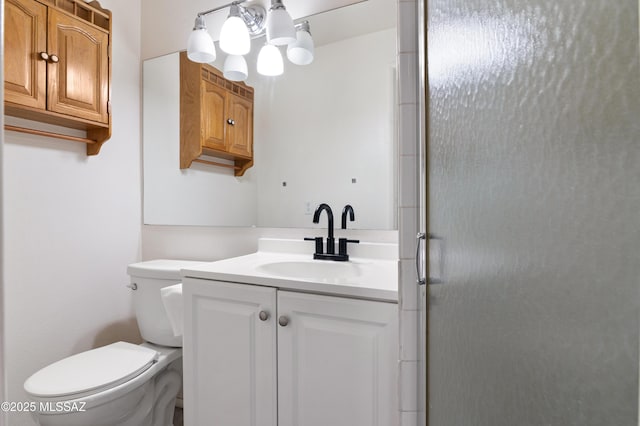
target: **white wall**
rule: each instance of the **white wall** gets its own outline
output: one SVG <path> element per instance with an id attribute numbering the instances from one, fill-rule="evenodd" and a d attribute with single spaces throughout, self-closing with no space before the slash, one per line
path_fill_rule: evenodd
<path id="1" fill-rule="evenodd" d="M 179 52 L 144 61 L 143 68 L 143 167 L 144 198 L 143 203 L 144 223 L 160 225 L 168 224 L 209 225 L 224 224 L 230 226 L 249 226 L 257 224 L 257 208 L 256 183 L 253 177 L 255 170 L 251 167 L 242 177 L 236 177 L 232 169 L 194 163 L 188 169 L 180 170 L 180 77 Z M 213 159 L 220 163 L 228 160 Z"/>
<path id="2" fill-rule="evenodd" d="M 139 341 L 128 290 L 124 286 L 128 281 L 126 266 L 140 258 L 141 218 L 140 168 L 140 1 L 103 0 L 101 4 L 113 12 L 113 72 L 112 83 L 113 137 L 103 146 L 99 156 L 86 157 L 84 144 L 5 132 L 3 163 L 4 267 L 4 294 L 6 401 L 24 401 L 23 382 L 32 373 L 51 362 L 78 352 L 119 340 Z M 10 426 L 33 425 L 29 414 L 13 413 L 9 419 Z"/>
<path id="3" fill-rule="evenodd" d="M 322 202 L 328 202 L 339 222 L 341 209 L 347 204 L 354 206 L 356 221 L 348 228 L 367 229 L 395 229 L 397 204 L 395 183 L 397 150 L 395 131 L 395 101 L 396 29 L 392 28 L 317 47 L 314 62 L 304 68 L 287 63 L 284 76 L 277 79 L 258 78 L 256 85 L 254 140 L 258 191 L 259 225 L 277 227 L 310 227 L 314 208 Z M 327 227 L 323 218 L 322 226 Z"/>

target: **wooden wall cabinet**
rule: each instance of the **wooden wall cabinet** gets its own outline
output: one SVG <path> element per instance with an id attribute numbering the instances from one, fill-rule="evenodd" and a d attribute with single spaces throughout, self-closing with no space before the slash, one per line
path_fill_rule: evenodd
<path id="1" fill-rule="evenodd" d="M 186 52 L 181 52 L 180 57 L 180 169 L 190 168 L 193 161 L 223 166 L 227 165 L 202 159 L 203 155 L 233 160 L 234 164 L 228 166 L 234 168 L 236 176 L 242 176 L 246 170 L 253 165 L 253 102 L 254 92 L 252 88 L 242 83 L 226 80 L 220 71 L 210 65 L 192 62 L 187 57 Z"/>
<path id="2" fill-rule="evenodd" d="M 71 128 L 86 130 L 87 138 L 67 138 L 87 143 L 87 155 L 96 155 L 111 133 L 110 91 L 111 12 L 102 8 L 96 0 L 90 3 L 78 0 L 5 0 L 5 45 L 4 60 L 5 114 Z M 57 137 L 62 135 L 8 126 L 8 129 Z"/>

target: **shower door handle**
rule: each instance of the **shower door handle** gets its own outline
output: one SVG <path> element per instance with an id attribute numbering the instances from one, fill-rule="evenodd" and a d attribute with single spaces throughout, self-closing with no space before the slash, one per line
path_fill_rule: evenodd
<path id="1" fill-rule="evenodd" d="M 444 247 L 444 243 L 443 238 L 431 234 L 417 233 L 416 264 L 417 282 L 419 286 L 427 284 L 431 285 L 444 283 L 443 277 L 444 261 L 443 251 Z M 430 263 L 428 269 L 429 275 L 427 279 L 425 271 L 427 261 Z M 421 249 L 426 241 L 428 241 L 427 251 Z"/>
<path id="2" fill-rule="evenodd" d="M 425 233 L 419 232 L 416 237 L 417 239 L 416 255 L 415 257 L 416 267 L 417 281 L 418 285 L 426 285 L 426 280 L 424 272 L 424 264 L 425 266 L 424 257 L 424 250 L 421 250 L 424 244 L 426 237 Z"/>

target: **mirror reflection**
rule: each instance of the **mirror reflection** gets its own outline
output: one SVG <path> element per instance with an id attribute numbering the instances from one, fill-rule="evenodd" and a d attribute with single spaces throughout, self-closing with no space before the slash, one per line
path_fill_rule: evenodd
<path id="1" fill-rule="evenodd" d="M 145 61 L 143 65 L 143 133 L 144 223 L 155 225 L 294 227 L 311 227 L 314 209 L 321 203 L 328 203 L 337 212 L 347 203 L 354 207 L 357 219 L 348 226 L 357 229 L 397 229 L 396 63 L 396 3 L 392 0 L 370 0 L 302 19 L 308 21 L 315 45 L 314 59 L 310 65 L 299 66 L 285 60 L 285 72 L 279 77 L 263 77 L 255 71 L 257 54 L 264 43 L 264 37 L 252 40 L 252 49 L 247 58 L 249 76 L 246 83 L 255 90 L 253 128 L 254 165 L 243 176 L 235 177 L 232 169 L 196 163 L 186 170 L 179 169 L 180 145 L 180 77 L 178 52 Z M 218 58 L 212 65 L 221 70 L 226 56 L 219 51 Z"/>

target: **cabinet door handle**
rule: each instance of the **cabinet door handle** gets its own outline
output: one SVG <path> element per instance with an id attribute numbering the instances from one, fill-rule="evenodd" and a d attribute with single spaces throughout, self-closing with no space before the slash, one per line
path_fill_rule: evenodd
<path id="1" fill-rule="evenodd" d="M 57 55 L 53 54 L 49 56 L 49 60 L 53 63 L 58 63 L 59 61 L 59 59 Z"/>
<path id="2" fill-rule="evenodd" d="M 227 118 L 227 123 L 230 125 L 235 125 L 235 121 L 233 119 L 229 118 L 228 120 Z"/>
<path id="3" fill-rule="evenodd" d="M 259 314 L 259 319 L 262 321 L 266 321 L 269 319 L 270 315 L 267 311 L 260 311 Z"/>
<path id="4" fill-rule="evenodd" d="M 40 54 L 39 55 L 41 59 L 47 61 L 49 59 L 49 55 L 45 52 L 40 52 Z"/>
<path id="5" fill-rule="evenodd" d="M 283 327 L 287 326 L 289 322 L 289 321 L 288 317 L 284 316 L 280 316 L 278 320 L 279 325 Z"/>

